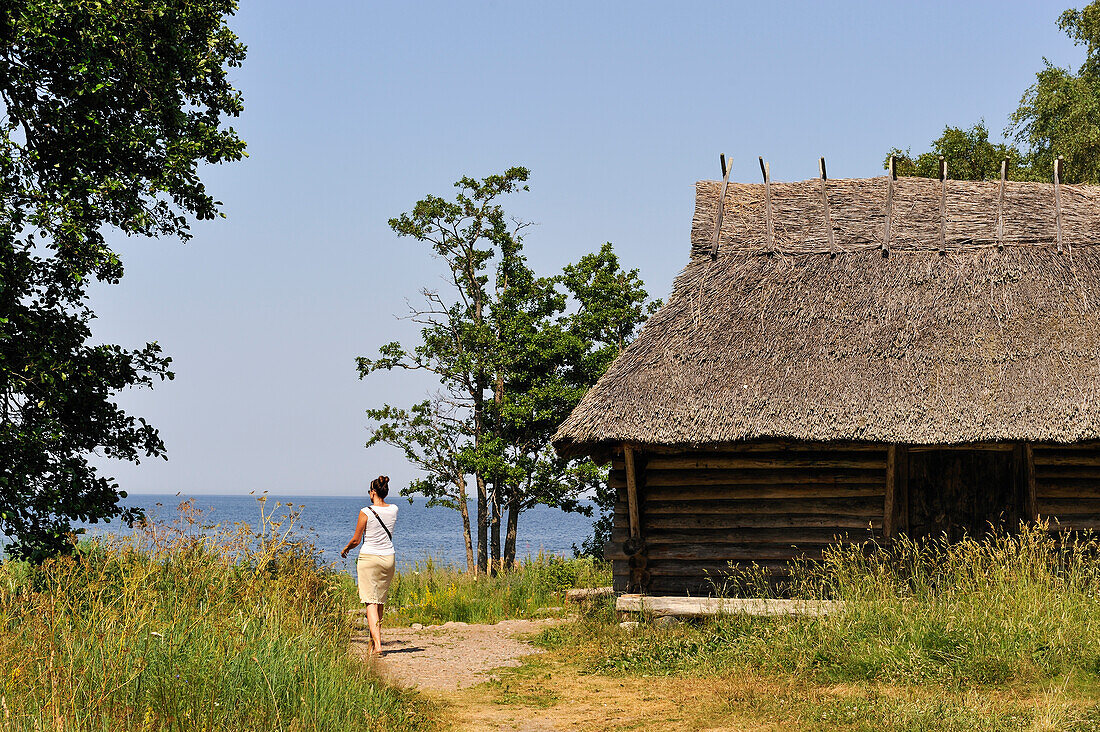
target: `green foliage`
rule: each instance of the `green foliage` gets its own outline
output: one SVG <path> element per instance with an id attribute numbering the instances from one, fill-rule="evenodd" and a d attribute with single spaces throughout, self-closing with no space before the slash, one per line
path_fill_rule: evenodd
<path id="1" fill-rule="evenodd" d="M 436 624 L 449 621 L 492 623 L 505 619 L 539 617 L 558 612 L 564 603 L 562 592 L 573 587 L 594 587 L 611 585 L 610 565 L 588 559 L 568 559 L 551 555 L 541 554 L 524 559 L 514 567 L 490 576 L 477 577 L 453 567 L 438 564 L 430 558 L 399 570 L 391 587 L 386 622 Z"/>
<path id="2" fill-rule="evenodd" d="M 909 150 L 892 149 L 887 156 L 883 166 L 888 168 L 889 156 L 895 156 L 896 173 L 900 176 L 913 176 L 938 179 L 940 174 L 940 159 L 942 156 L 947 164 L 949 178 L 959 180 L 986 180 L 999 179 L 1002 161 L 1008 159 L 1007 173 L 1010 180 L 1023 180 L 1028 173 L 1019 151 L 1013 146 L 1003 143 L 994 144 L 988 140 L 988 130 L 983 121 L 966 130 L 955 127 L 945 127 L 943 135 L 932 142 L 930 151 L 913 157 Z"/>
<path id="3" fill-rule="evenodd" d="M 493 529 L 492 566 L 514 561 L 518 515 L 539 503 L 573 511 L 591 511 L 577 499 L 600 489 L 604 473 L 590 462 L 560 459 L 549 444 L 554 432 L 659 303 L 651 303 L 636 270 L 624 270 L 609 243 L 554 276 L 539 276 L 530 268 L 523 253 L 523 222 L 509 222 L 498 198 L 525 188 L 530 171 L 517 167 L 482 180 L 462 178 L 453 201 L 430 195 L 389 223 L 396 233 L 428 243 L 450 271 L 448 293 L 425 290 L 425 305 L 413 311 L 411 318 L 422 326 L 419 344 L 410 350 L 395 342 L 381 347 L 378 358 L 358 358 L 359 377 L 395 368 L 429 371 L 438 378 L 443 392 L 408 409 L 387 405 L 367 412 L 377 425 L 367 446 L 384 443 L 398 447 L 424 475 L 405 490 L 426 495 L 433 503 L 465 510 L 468 484 L 477 486 L 477 568 L 489 568 L 489 522 L 507 511 L 507 533 L 502 555 L 498 544 L 499 522 Z M 464 530 L 471 545 L 469 518 L 463 513 Z"/>
<path id="4" fill-rule="evenodd" d="M 174 527 L 150 527 L 131 539 L 81 546 L 77 552 L 35 565 L 11 560 L 0 564 L 0 656 L 6 660 L 0 675 L 0 727 L 6 730 L 66 729 L 403 730 L 430 729 L 432 713 L 407 693 L 390 688 L 347 652 L 352 626 L 340 585 L 309 548 L 286 538 L 294 516 L 265 515 L 263 532 L 254 536 L 247 527 L 197 532 L 194 513 L 184 505 L 184 522 Z"/>
<path id="5" fill-rule="evenodd" d="M 1052 176 L 1054 159 L 1059 155 L 1064 157 L 1064 182 L 1100 183 L 1100 19 L 1100 3 L 1095 1 L 1081 10 L 1067 10 L 1061 15 L 1058 25 L 1077 45 L 1086 45 L 1087 57 L 1077 73 L 1054 66 L 1044 59 L 1044 67 L 1036 76 L 1036 81 L 1024 94 L 1017 110 L 1011 118 L 1011 127 L 1018 141 L 1028 146 L 1032 175 L 1039 179 L 1049 180 Z"/>
<path id="6" fill-rule="evenodd" d="M 134 519 L 135 512 L 120 508 L 117 486 L 90 466 L 85 458 L 92 450 L 124 461 L 164 455 L 164 446 L 154 427 L 121 411 L 113 398 L 120 390 L 173 376 L 156 342 L 132 351 L 115 345 L 90 345 L 89 280 L 116 283 L 124 272 L 120 259 L 107 245 L 104 233 L 108 226 L 128 235 L 189 237 L 188 217 L 214 219 L 219 208 L 198 177 L 199 165 L 241 159 L 245 146 L 221 120 L 241 113 L 241 97 L 228 81 L 228 70 L 241 64 L 245 50 L 224 22 L 237 6 L 232 0 L 104 0 L 13 0 L 0 9 L 0 99 L 4 108 L 0 142 L 0 527 L 15 539 L 9 553 L 38 560 L 66 549 L 71 520 Z"/>
<path id="7" fill-rule="evenodd" d="M 1017 536 L 1000 535 L 981 541 L 919 543 L 904 539 L 887 548 L 831 547 L 821 561 L 796 565 L 789 589 L 794 596 L 809 599 L 831 598 L 844 602 L 843 608 L 824 617 L 769 618 L 734 615 L 720 617 L 699 627 L 685 626 L 670 630 L 644 625 L 638 634 L 608 632 L 601 638 L 602 656 L 595 664 L 600 670 L 649 674 L 708 673 L 739 669 L 755 669 L 809 676 L 821 681 L 937 682 L 956 686 L 1051 682 L 1071 675 L 1100 682 L 1100 654 L 1092 640 L 1100 630 L 1100 565 L 1095 561 L 1100 544 L 1094 536 L 1076 541 L 1049 535 L 1042 527 L 1029 527 Z"/>
<path id="8" fill-rule="evenodd" d="M 1052 180 L 1054 160 L 1060 155 L 1064 158 L 1062 181 L 1069 183 L 1100 183 L 1100 0 L 1095 0 L 1082 9 L 1065 10 L 1058 20 L 1058 27 L 1086 51 L 1086 58 L 1078 70 L 1056 67 L 1044 58 L 1044 67 L 1036 75 L 1036 82 L 1024 92 L 1005 132 L 1016 144 L 990 143 L 984 123 L 979 123 L 968 130 L 947 126 L 943 135 L 932 143 L 930 151 L 913 157 L 909 150 L 893 149 L 889 154 L 896 155 L 897 174 L 935 178 L 939 176 L 939 155 L 945 157 L 951 179 L 984 180 L 999 178 L 1001 159 L 1009 159 L 1009 177 L 1014 180 Z"/>

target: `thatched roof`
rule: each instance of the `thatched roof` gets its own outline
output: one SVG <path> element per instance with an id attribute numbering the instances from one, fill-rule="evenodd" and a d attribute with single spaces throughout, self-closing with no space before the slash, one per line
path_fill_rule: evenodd
<path id="1" fill-rule="evenodd" d="M 873 179 L 828 181 L 828 205 L 835 237 L 830 248 L 820 180 L 771 185 L 773 238 L 769 240 L 764 185 L 729 184 L 716 260 L 711 258 L 720 182 L 698 183 L 690 262 L 677 279 L 670 299 L 561 426 L 554 443 L 563 454 L 601 454 L 615 444 L 695 447 L 761 439 L 834 440 L 938 444 L 1016 440 L 1070 442 L 1100 437 L 1100 186 L 1061 186 L 1062 253 L 1058 253 L 1054 186 L 1049 184 L 1008 183 L 999 207 L 999 182 L 947 182 L 945 237 L 941 245 L 941 183 L 931 179 L 898 179 L 893 186 L 890 242 L 884 251 L 886 177 Z"/>

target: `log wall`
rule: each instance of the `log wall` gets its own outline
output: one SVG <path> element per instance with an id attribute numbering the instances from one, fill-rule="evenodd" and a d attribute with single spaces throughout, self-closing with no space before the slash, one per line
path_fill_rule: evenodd
<path id="1" fill-rule="evenodd" d="M 806 444 L 745 445 L 734 451 L 663 454 L 635 453 L 642 550 L 629 556 L 622 546 L 630 534 L 625 467 L 622 456 L 613 460 L 610 480 L 618 495 L 613 536 L 604 556 L 613 562 L 615 590 L 665 594 L 709 595 L 729 570 L 729 565 L 755 564 L 779 571 L 794 557 L 819 555 L 824 547 L 836 541 L 882 540 L 889 449 L 882 445 L 851 445 L 843 447 Z M 996 496 L 982 496 L 1003 505 L 1005 527 L 1011 529 L 1021 517 L 1048 519 L 1053 530 L 1100 530 L 1100 443 L 1065 446 L 1014 444 L 973 447 L 991 452 L 981 457 L 997 464 L 986 472 L 997 485 Z M 912 455 L 898 447 L 898 459 L 907 469 L 899 469 L 896 500 L 903 503 L 929 501 L 918 470 L 911 486 L 908 474 Z M 939 535 L 943 527 L 909 526 L 908 512 L 897 506 L 897 530 Z M 925 481 L 947 480 L 948 471 L 940 466 Z M 927 457 L 919 453 L 937 448 L 924 446 L 913 449 L 918 464 Z M 953 446 L 944 450 L 967 450 L 967 446 Z M 987 505 L 985 513 L 998 513 Z"/>
<path id="2" fill-rule="evenodd" d="M 628 536 L 628 513 L 625 466 L 620 456 L 612 462 L 611 483 L 618 493 L 613 539 L 605 556 L 613 561 L 616 589 L 662 594 L 708 595 L 729 569 L 729 563 L 760 565 L 778 570 L 798 555 L 818 555 L 825 546 L 836 541 L 862 541 L 881 538 L 885 496 L 887 447 L 883 446 L 854 446 L 850 447 L 753 445 L 735 451 L 715 453 L 638 454 L 637 465 L 640 521 L 644 550 L 629 558 L 621 546 Z"/>
<path id="3" fill-rule="evenodd" d="M 1052 528 L 1067 530 L 1100 530 L 1100 446 L 1092 445 L 1077 447 L 1035 445 L 1033 449 L 1035 507 L 1041 519 L 1049 519 Z"/>

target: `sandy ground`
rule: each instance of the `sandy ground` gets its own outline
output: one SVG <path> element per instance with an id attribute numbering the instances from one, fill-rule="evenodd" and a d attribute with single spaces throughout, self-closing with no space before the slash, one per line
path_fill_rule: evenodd
<path id="1" fill-rule="evenodd" d="M 401 685 L 417 687 L 425 692 L 448 692 L 477 685 L 494 678 L 490 672 L 494 669 L 519 666 L 523 656 L 542 651 L 520 640 L 517 636 L 534 633 L 551 624 L 561 622 L 557 619 L 539 620 L 507 620 L 491 625 L 471 625 L 452 623 L 419 629 L 407 628 L 383 628 L 383 657 L 374 660 L 374 666 L 382 675 Z M 363 635 L 352 640 L 353 649 L 365 658 L 369 648 L 369 636 Z"/>

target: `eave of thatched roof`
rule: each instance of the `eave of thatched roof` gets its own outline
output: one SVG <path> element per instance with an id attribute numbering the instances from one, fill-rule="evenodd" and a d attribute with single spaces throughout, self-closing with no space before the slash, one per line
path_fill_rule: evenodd
<path id="1" fill-rule="evenodd" d="M 945 237 L 941 242 L 940 181 L 901 179 L 895 185 L 888 256 L 884 249 L 886 180 L 829 181 L 828 193 L 835 252 L 830 253 L 819 181 L 772 185 L 774 239 L 768 239 L 763 185 L 729 185 L 716 259 L 710 259 L 720 183 L 698 183 L 690 262 L 676 280 L 673 295 L 561 426 L 554 443 L 562 454 L 596 453 L 616 443 L 683 448 L 771 439 L 949 444 L 995 441 L 1076 442 L 1100 437 L 1100 188 L 1062 186 L 1062 253 L 1058 253 L 1054 191 L 1051 185 L 1009 182 L 1000 208 L 998 183 L 948 182 Z"/>

